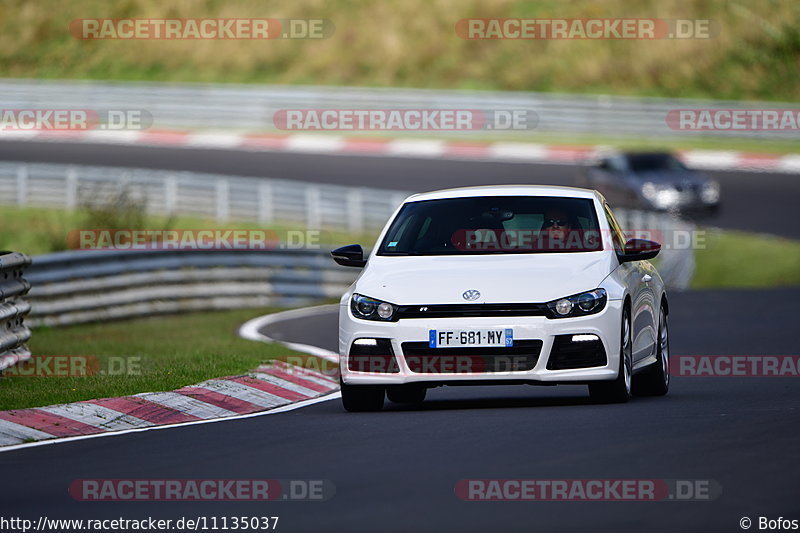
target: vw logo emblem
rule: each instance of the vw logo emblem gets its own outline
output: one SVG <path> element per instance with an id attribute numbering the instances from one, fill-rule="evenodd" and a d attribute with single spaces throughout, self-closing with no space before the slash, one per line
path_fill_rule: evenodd
<path id="1" fill-rule="evenodd" d="M 481 294 L 478 290 L 466 290 L 462 295 L 463 298 L 468 301 L 474 301 L 480 298 Z"/>

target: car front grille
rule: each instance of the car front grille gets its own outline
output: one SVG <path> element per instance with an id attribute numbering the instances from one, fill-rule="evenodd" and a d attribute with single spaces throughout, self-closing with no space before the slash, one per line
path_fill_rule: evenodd
<path id="1" fill-rule="evenodd" d="M 410 370 L 415 373 L 443 374 L 514 372 L 531 371 L 537 363 L 542 346 L 542 340 L 515 340 L 513 347 L 470 347 L 448 348 L 430 348 L 428 342 L 402 342 L 403 355 Z"/>
<path id="2" fill-rule="evenodd" d="M 537 303 L 501 303 L 499 304 L 446 304 L 424 305 L 407 305 L 399 306 L 395 318 L 399 319 L 474 317 L 508 317 L 531 316 L 546 316 L 546 305 Z"/>

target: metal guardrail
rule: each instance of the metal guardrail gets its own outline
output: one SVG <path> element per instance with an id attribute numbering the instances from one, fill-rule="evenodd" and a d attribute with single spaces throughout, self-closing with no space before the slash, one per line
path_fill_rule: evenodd
<path id="1" fill-rule="evenodd" d="M 274 130 L 273 114 L 282 109 L 421 109 L 526 110 L 539 118 L 534 132 L 633 136 L 653 139 L 680 136 L 800 138 L 800 131 L 731 131 L 695 132 L 672 130 L 666 123 L 668 111 L 679 109 L 797 109 L 797 103 L 695 100 L 522 92 L 509 92 L 296 86 L 278 86 L 219 84 L 179 84 L 25 80 L 0 79 L 0 109 L 92 109 L 100 111 L 112 109 L 141 109 L 153 115 L 153 128 L 213 128 L 255 130 Z M 461 132 L 457 134 L 507 137 L 530 135 L 530 131 L 503 131 L 495 129 Z"/>
<path id="2" fill-rule="evenodd" d="M 410 193 L 397 191 L 319 184 L 277 179 L 125 168 L 0 162 L 0 204 L 71 209 L 79 208 L 82 201 L 94 201 L 125 189 L 133 198 L 143 201 L 149 214 L 166 215 L 178 214 L 213 219 L 222 222 L 233 220 L 247 220 L 266 225 L 279 222 L 313 228 L 340 229 L 356 233 L 382 227 L 390 215 Z"/>
<path id="3" fill-rule="evenodd" d="M 33 326 L 52 326 L 199 310 L 276 306 L 297 306 L 339 297 L 355 278 L 358 272 L 335 264 L 326 250 L 254 251 L 247 250 L 227 251 L 109 251 L 79 250 L 35 256 L 27 276 L 33 287 L 30 293 L 32 308 L 29 323 Z"/>
<path id="4" fill-rule="evenodd" d="M 29 281 L 22 277 L 23 271 L 31 263 L 31 259 L 24 253 L 0 251 L 0 371 L 22 361 L 28 360 L 32 355 L 26 344 L 31 336 L 31 331 L 24 323 L 24 318 L 31 309 L 30 305 L 23 297 L 28 293 L 30 286 Z"/>

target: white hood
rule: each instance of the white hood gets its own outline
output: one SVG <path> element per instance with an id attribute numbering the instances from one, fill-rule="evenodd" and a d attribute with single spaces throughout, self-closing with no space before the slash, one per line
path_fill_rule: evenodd
<path id="1" fill-rule="evenodd" d="M 362 276 L 356 282 L 355 292 L 399 305 L 465 303 L 462 294 L 471 288 L 480 291 L 481 297 L 473 303 L 540 303 L 597 288 L 599 284 L 611 271 L 614 265 L 612 252 L 594 252 L 524 254 L 512 255 L 416 256 L 372 256 Z"/>

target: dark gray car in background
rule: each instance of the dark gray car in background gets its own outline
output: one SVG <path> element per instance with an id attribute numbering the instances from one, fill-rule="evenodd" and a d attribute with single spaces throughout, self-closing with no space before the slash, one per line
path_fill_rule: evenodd
<path id="1" fill-rule="evenodd" d="M 578 186 L 599 190 L 614 207 L 625 207 L 651 209 L 660 211 L 713 212 L 719 208 L 720 191 L 719 184 L 701 172 L 689 168 L 670 152 L 626 152 L 602 157 L 595 165 L 586 167 L 577 178 Z"/>

